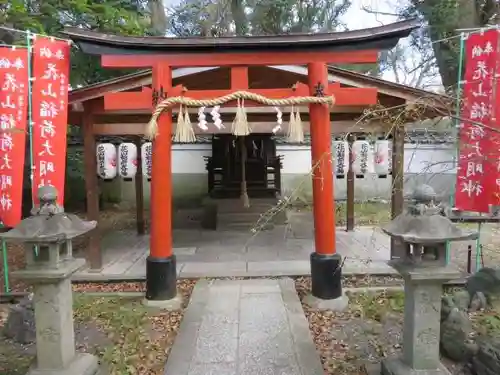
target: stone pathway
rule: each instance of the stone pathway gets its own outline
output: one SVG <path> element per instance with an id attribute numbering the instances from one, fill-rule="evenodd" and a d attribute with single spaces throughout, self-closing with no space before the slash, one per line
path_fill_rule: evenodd
<path id="1" fill-rule="evenodd" d="M 175 230 L 173 234 L 174 247 L 173 251 L 177 258 L 177 270 L 180 278 L 225 277 L 264 277 L 309 275 L 310 271 L 309 257 L 314 248 L 313 233 L 291 234 L 284 225 L 255 235 L 245 231 L 214 231 L 192 230 Z M 98 272 L 83 269 L 76 275 L 73 280 L 86 281 L 119 280 L 145 280 L 146 258 L 149 252 L 149 235 L 139 236 L 132 230 L 111 232 L 102 240 L 103 254 L 103 269 Z M 394 272 L 386 263 L 390 256 L 390 239 L 375 228 L 359 228 L 353 232 L 346 232 L 341 229 L 336 229 L 337 253 L 347 257 L 343 267 L 343 274 L 390 274 Z"/>
<path id="2" fill-rule="evenodd" d="M 219 280 L 212 281 L 200 280 L 196 285 L 176 339 L 165 368 L 165 375 L 322 375 L 324 371 L 310 333 L 308 323 L 306 319 L 292 279 Z"/>

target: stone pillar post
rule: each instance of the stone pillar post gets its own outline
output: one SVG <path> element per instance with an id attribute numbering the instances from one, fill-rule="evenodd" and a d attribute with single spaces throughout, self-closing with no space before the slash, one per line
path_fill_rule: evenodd
<path id="1" fill-rule="evenodd" d="M 403 335 L 403 353 L 402 357 L 382 361 L 382 375 L 406 375 L 421 374 L 448 375 L 449 371 L 440 363 L 440 329 L 441 307 L 442 287 L 445 282 L 459 277 L 460 273 L 456 270 L 445 267 L 430 269 L 413 267 L 406 265 L 392 264 L 405 280 L 405 301 Z"/>
<path id="2" fill-rule="evenodd" d="M 84 259 L 73 259 L 62 263 L 58 269 L 29 269 L 13 272 L 13 276 L 33 284 L 33 295 L 35 315 L 37 364 L 29 371 L 28 375 L 92 375 L 98 372 L 98 361 L 95 356 L 83 353 L 76 353 L 75 346 L 73 315 L 73 303 L 71 281 L 71 276 L 86 263 Z"/>

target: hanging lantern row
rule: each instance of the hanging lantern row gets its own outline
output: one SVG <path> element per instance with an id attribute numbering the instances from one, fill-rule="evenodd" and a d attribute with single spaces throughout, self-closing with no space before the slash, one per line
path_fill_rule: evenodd
<path id="1" fill-rule="evenodd" d="M 380 176 L 385 176 L 391 173 L 392 167 L 392 152 L 389 140 L 376 140 L 372 149 L 369 141 L 363 140 L 354 141 L 352 148 L 353 160 L 352 167 L 353 171 L 356 176 L 363 176 L 370 173 L 374 173 Z M 333 157 L 333 171 L 336 176 L 341 177 L 345 176 L 349 168 L 349 145 L 347 141 L 334 141 L 332 149 Z"/>
<path id="2" fill-rule="evenodd" d="M 97 159 L 97 175 L 104 180 L 112 180 L 118 176 L 127 181 L 131 180 L 136 176 L 138 167 L 138 151 L 137 146 L 133 143 L 122 143 L 117 147 L 111 143 L 99 143 L 96 151 Z M 152 152 L 152 143 L 148 142 L 141 145 L 142 173 L 149 181 L 151 178 Z"/>
<path id="3" fill-rule="evenodd" d="M 117 147 L 111 143 L 102 143 L 97 146 L 97 173 L 100 178 L 104 180 L 111 180 L 119 176 L 125 180 L 130 180 L 134 178 L 137 172 L 138 149 L 134 143 L 122 143 Z M 355 175 L 360 176 L 370 173 L 374 173 L 380 176 L 389 175 L 392 169 L 392 152 L 389 140 L 376 140 L 372 149 L 370 142 L 363 140 L 353 142 L 353 170 Z M 345 175 L 349 169 L 349 145 L 347 141 L 334 141 L 332 149 L 333 155 L 333 168 L 334 174 L 340 177 Z M 141 147 L 142 173 L 150 182 L 152 173 L 152 142 L 145 142 Z"/>

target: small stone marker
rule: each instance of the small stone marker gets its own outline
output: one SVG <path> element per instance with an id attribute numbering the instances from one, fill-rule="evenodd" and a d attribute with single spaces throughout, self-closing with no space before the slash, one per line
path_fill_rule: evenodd
<path id="1" fill-rule="evenodd" d="M 64 213 L 64 209 L 56 204 L 57 192 L 53 186 L 44 186 L 38 190 L 40 205 L 32 211 L 32 216 L 21 221 L 19 225 L 8 232 L 0 234 L 4 240 L 23 244 L 25 249 L 27 264 L 25 269 L 13 272 L 13 276 L 25 280 L 33 285 L 33 296 L 35 316 L 37 360 L 35 365 L 27 375 L 95 375 L 98 370 L 98 361 L 94 355 L 76 353 L 74 335 L 71 276 L 85 264 L 85 260 L 72 258 L 72 240 L 96 227 L 96 221 L 83 221 L 75 215 Z"/>
<path id="2" fill-rule="evenodd" d="M 447 281 L 458 278 L 460 274 L 458 270 L 446 265 L 446 241 L 468 240 L 477 238 L 477 233 L 465 233 L 448 219 L 440 214 L 440 208 L 434 204 L 435 193 L 428 185 L 422 185 L 414 194 L 414 204 L 385 227 L 383 231 L 390 236 L 404 243 L 405 252 L 400 259 L 392 260 L 388 263 L 401 274 L 405 281 L 405 302 L 403 336 L 403 354 L 401 358 L 382 360 L 382 375 L 448 375 L 451 373 L 440 363 L 440 331 L 442 286 Z"/>

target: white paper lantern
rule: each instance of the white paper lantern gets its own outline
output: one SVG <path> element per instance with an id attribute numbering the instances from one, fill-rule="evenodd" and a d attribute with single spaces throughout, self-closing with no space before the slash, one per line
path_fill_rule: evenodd
<path id="1" fill-rule="evenodd" d="M 374 172 L 379 175 L 388 175 L 390 171 L 389 164 L 389 140 L 376 140 L 374 147 Z"/>
<path id="2" fill-rule="evenodd" d="M 137 146 L 133 143 L 121 143 L 118 148 L 118 172 L 120 176 L 126 180 L 129 180 L 136 176 L 137 170 Z"/>
<path id="3" fill-rule="evenodd" d="M 361 140 L 353 142 L 353 163 L 352 167 L 355 175 L 364 175 L 370 172 L 369 169 L 370 145 L 368 141 Z"/>
<path id="4" fill-rule="evenodd" d="M 97 154 L 97 173 L 99 177 L 105 180 L 111 180 L 115 178 L 117 174 L 117 152 L 116 148 L 113 144 L 109 143 L 102 143 L 97 145 L 96 156 Z"/>
<path id="5" fill-rule="evenodd" d="M 333 166 L 334 174 L 338 176 L 343 176 L 347 173 L 349 166 L 349 145 L 347 141 L 333 141 Z"/>
<path id="6" fill-rule="evenodd" d="M 147 142 L 142 145 L 141 148 L 142 170 L 143 175 L 150 181 L 151 180 L 152 172 L 152 144 L 151 142 Z"/>

